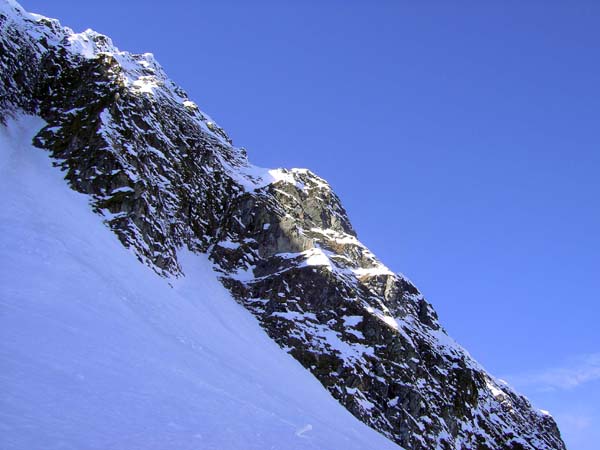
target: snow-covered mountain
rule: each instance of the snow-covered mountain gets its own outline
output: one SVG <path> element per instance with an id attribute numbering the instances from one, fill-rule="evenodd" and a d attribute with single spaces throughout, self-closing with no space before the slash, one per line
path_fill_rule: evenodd
<path id="1" fill-rule="evenodd" d="M 46 124 L 37 117 L 19 115 L 0 130 L 0 187 L 3 199 L 0 215 L 2 269 L 0 273 L 0 350 L 2 371 L 0 377 L 0 448 L 5 450 L 106 449 L 335 449 L 398 448 L 345 411 L 303 367 L 286 354 L 265 334 L 251 314 L 235 302 L 218 280 L 206 256 L 181 250 L 177 257 L 187 276 L 167 281 L 139 263 L 89 208 L 88 197 L 70 190 L 45 153 L 31 146 L 31 138 Z"/>
<path id="2" fill-rule="evenodd" d="M 527 400 L 490 375 L 444 332 L 432 307 L 409 280 L 385 267 L 358 239 L 337 196 L 323 179 L 304 169 L 262 169 L 249 164 L 244 150 L 234 147 L 224 131 L 171 82 L 151 54 L 135 55 L 115 49 L 109 38 L 89 30 L 76 34 L 55 20 L 28 13 L 11 0 L 0 0 L 0 121 L 2 125 L 2 275 L 1 349 L 3 362 L 1 418 L 3 448 L 394 448 L 392 441 L 408 449 L 565 449 L 556 425 L 549 414 L 535 410 Z"/>

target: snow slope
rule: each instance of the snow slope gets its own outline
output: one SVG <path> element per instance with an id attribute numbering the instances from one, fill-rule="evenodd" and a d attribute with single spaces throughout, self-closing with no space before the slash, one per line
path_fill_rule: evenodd
<path id="1" fill-rule="evenodd" d="M 353 417 L 336 402 L 310 373 L 283 351 L 263 331 L 249 312 L 235 302 L 219 282 L 208 260 L 200 255 L 180 254 L 185 277 L 175 280 L 165 280 L 140 263 L 90 209 L 87 196 L 71 191 L 44 151 L 30 146 L 31 138 L 44 124 L 39 118 L 21 116 L 0 129 L 0 325 L 0 449 L 161 449 L 394 449 L 395 445 Z"/>

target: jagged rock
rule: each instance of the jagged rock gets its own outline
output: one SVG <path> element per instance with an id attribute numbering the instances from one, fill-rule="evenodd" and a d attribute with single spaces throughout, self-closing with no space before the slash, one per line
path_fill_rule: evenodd
<path id="1" fill-rule="evenodd" d="M 306 169 L 262 170 L 248 163 L 245 150 L 234 147 L 224 131 L 197 107 L 179 87 L 175 86 L 150 54 L 135 55 L 117 50 L 109 39 L 90 30 L 77 34 L 52 19 L 27 14 L 13 1 L 0 0 L 0 70 L 0 122 L 20 111 L 41 116 L 47 124 L 36 137 L 35 145 L 48 151 L 72 188 L 89 196 L 91 206 L 141 261 L 163 276 L 182 276 L 176 253 L 182 248 L 209 254 L 225 286 L 255 315 L 269 335 L 313 374 L 355 416 L 407 449 L 565 449 L 557 427 L 552 417 L 534 409 L 526 399 L 492 377 L 444 332 L 432 307 L 410 281 L 386 268 L 358 239 L 338 198 L 326 182 Z"/>

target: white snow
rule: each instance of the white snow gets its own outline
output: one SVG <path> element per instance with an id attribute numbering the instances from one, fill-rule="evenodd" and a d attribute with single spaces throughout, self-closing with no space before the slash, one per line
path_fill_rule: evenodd
<path id="1" fill-rule="evenodd" d="M 326 252 L 322 248 L 314 247 L 301 252 L 285 253 L 278 253 L 277 256 L 284 259 L 291 259 L 300 258 L 303 260 L 295 267 L 298 268 L 313 266 L 325 266 L 331 271 L 333 268 L 331 261 Z"/>
<path id="2" fill-rule="evenodd" d="M 230 176 L 232 176 L 238 184 L 242 185 L 246 191 L 251 192 L 277 182 L 283 182 L 292 184 L 301 189 L 305 188 L 304 184 L 296 180 L 294 176 L 294 169 L 290 170 L 284 169 L 271 169 L 259 167 L 251 164 L 245 166 L 234 168 L 230 171 Z M 226 162 L 224 165 L 227 166 Z"/>
<path id="3" fill-rule="evenodd" d="M 155 77 L 149 76 L 141 76 L 132 83 L 134 88 L 143 93 L 153 94 L 155 89 L 159 86 L 157 81 Z"/>
<path id="4" fill-rule="evenodd" d="M 227 240 L 220 241 L 217 245 L 220 247 L 233 250 L 237 249 L 240 247 L 240 243 L 233 242 L 229 239 L 225 239 Z"/>
<path id="5" fill-rule="evenodd" d="M 398 324 L 397 320 L 393 317 L 388 315 L 379 315 L 380 319 L 389 326 L 394 329 L 398 330 Z"/>
<path id="6" fill-rule="evenodd" d="M 0 211 L 0 359 L 3 365 L 0 374 L 0 446 L 4 449 L 143 449 L 147 450 L 226 449 L 388 449 L 399 448 L 354 418 L 302 367 L 267 337 L 251 314 L 236 303 L 218 281 L 206 257 L 181 251 L 180 258 L 186 277 L 168 282 L 141 264 L 89 208 L 87 197 L 70 190 L 44 151 L 30 146 L 32 134 L 44 124 L 38 119 L 25 116 L 0 129 L 0 188 L 3 196 Z"/>
<path id="7" fill-rule="evenodd" d="M 298 179 L 299 176 L 310 177 L 313 187 L 330 189 L 326 182 L 306 169 L 297 168 L 287 169 L 278 168 L 274 169 L 264 168 L 247 163 L 243 165 L 233 166 L 228 162 L 221 158 L 221 162 L 228 170 L 228 174 L 240 185 L 248 192 L 252 192 L 272 184 L 280 182 L 291 184 L 300 190 L 305 191 L 310 188 L 306 184 Z"/>
<path id="8" fill-rule="evenodd" d="M 357 397 L 356 399 L 359 404 L 363 409 L 364 410 L 372 410 L 375 406 L 374 404 L 366 399 L 365 398 Z"/>
<path id="9" fill-rule="evenodd" d="M 353 327 L 357 325 L 363 321 L 363 316 L 353 315 L 351 316 L 343 316 L 344 326 L 347 327 Z"/>
<path id="10" fill-rule="evenodd" d="M 111 193 L 111 194 L 122 193 L 127 193 L 134 192 L 134 189 L 128 186 L 124 186 L 112 190 Z"/>
<path id="11" fill-rule="evenodd" d="M 298 267 L 305 266 L 303 265 L 310 266 L 325 266 L 331 269 L 331 261 L 322 249 L 314 247 L 310 249 L 303 252 L 306 258 L 303 264 Z"/>
<path id="12" fill-rule="evenodd" d="M 98 51 L 95 44 L 93 40 L 93 37 L 96 33 L 89 29 L 81 33 L 73 34 L 68 37 L 68 40 L 71 50 L 87 59 L 91 59 L 95 57 Z"/>
<path id="13" fill-rule="evenodd" d="M 505 393 L 496 386 L 491 380 L 487 379 L 486 380 L 486 385 L 491 392 L 494 397 L 501 400 L 505 398 L 506 397 Z"/>
<path id="14" fill-rule="evenodd" d="M 327 228 L 311 228 L 310 231 L 324 235 L 326 238 L 340 244 L 349 244 L 363 247 L 359 240 L 355 236 L 335 230 Z"/>
<path id="15" fill-rule="evenodd" d="M 351 270 L 356 274 L 357 277 L 369 276 L 390 275 L 395 275 L 392 271 L 382 264 L 377 266 L 366 268 L 360 268 Z"/>
<path id="16" fill-rule="evenodd" d="M 353 328 L 357 325 L 362 322 L 363 318 L 362 316 L 343 316 L 344 326 L 347 333 L 351 334 L 360 339 L 365 339 L 363 333 Z"/>
<path id="17" fill-rule="evenodd" d="M 303 435 L 308 432 L 312 430 L 312 426 L 311 424 L 307 424 L 296 432 L 296 436 L 300 437 L 304 437 Z"/>
<path id="18" fill-rule="evenodd" d="M 183 100 L 183 105 L 187 108 L 194 110 L 197 110 L 198 108 L 197 104 L 196 103 L 189 100 L 185 100 L 184 102 Z"/>

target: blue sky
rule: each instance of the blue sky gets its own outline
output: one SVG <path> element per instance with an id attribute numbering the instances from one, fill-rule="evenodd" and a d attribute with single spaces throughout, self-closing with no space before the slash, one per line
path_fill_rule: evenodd
<path id="1" fill-rule="evenodd" d="M 600 2 L 561 2 L 390 2 L 172 1 L 150 6 L 148 2 L 107 0 L 99 2 L 23 0 L 25 9 L 58 18 L 77 32 L 89 27 L 111 36 L 118 47 L 135 52 L 153 52 L 168 74 L 247 151 L 253 163 L 270 167 L 307 167 L 328 180 L 342 199 L 360 237 L 389 267 L 410 277 L 435 306 L 446 329 L 495 375 L 502 377 L 555 417 L 571 450 L 594 450 L 600 440 L 600 339 L 598 330 L 600 286 L 600 107 Z"/>

